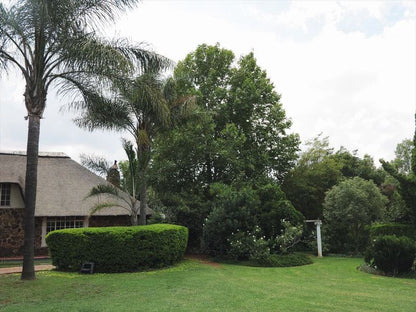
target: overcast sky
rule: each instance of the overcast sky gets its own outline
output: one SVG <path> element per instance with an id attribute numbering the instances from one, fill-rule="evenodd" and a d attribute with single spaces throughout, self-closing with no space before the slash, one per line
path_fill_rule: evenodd
<path id="1" fill-rule="evenodd" d="M 342 145 L 350 150 L 358 150 L 359 155 L 370 154 L 378 162 L 378 158 L 393 159 L 396 145 L 404 139 L 413 137 L 415 123 L 416 93 L 416 1 L 251 1 L 247 0 L 213 1 L 156 1 L 144 0 L 137 8 L 119 19 L 115 26 L 105 31 L 107 37 L 122 36 L 134 41 L 148 43 L 153 50 L 178 62 L 202 43 L 212 44 L 219 43 L 222 47 L 232 50 L 237 57 L 253 51 L 260 66 L 265 69 L 274 84 L 289 118 L 293 121 L 292 131 L 298 133 L 303 143 L 321 133 L 329 138 L 331 145 L 337 149 Z M 98 131 L 91 133 L 77 128 L 72 122 L 73 114 L 58 111 L 65 103 L 51 92 L 47 102 L 47 107 L 41 125 L 40 151 L 64 152 L 77 161 L 81 153 L 100 155 L 110 160 L 125 159 L 120 141 L 122 134 Z M 0 79 L 0 150 L 26 150 L 27 122 L 23 119 L 26 114 L 23 101 L 24 84 L 20 76 L 11 72 L 6 76 L 3 72 Z"/>

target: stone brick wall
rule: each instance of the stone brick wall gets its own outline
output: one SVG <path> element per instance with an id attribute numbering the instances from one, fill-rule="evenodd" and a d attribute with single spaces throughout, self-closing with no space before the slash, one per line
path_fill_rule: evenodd
<path id="1" fill-rule="evenodd" d="M 23 256 L 23 250 L 24 234 L 23 225 L 23 213 L 24 209 L 18 209 L 14 208 L 10 209 L 2 208 L 0 210 L 0 257 L 6 257 Z M 130 225 L 130 216 L 92 216 L 89 220 L 89 227 L 125 226 Z M 35 218 L 35 255 L 47 255 L 47 248 L 41 246 L 42 224 L 42 217 Z"/>
<path id="2" fill-rule="evenodd" d="M 0 257 L 8 257 L 21 256 L 23 255 L 24 233 L 23 227 L 24 209 L 10 208 L 11 209 L 0 208 Z M 47 255 L 47 248 L 41 248 L 41 236 L 42 218 L 35 218 L 35 255 Z"/>
<path id="3" fill-rule="evenodd" d="M 23 222 L 23 209 L 13 209 L 0 208 L 0 256 L 14 256 L 22 254 L 23 243 L 24 239 Z"/>

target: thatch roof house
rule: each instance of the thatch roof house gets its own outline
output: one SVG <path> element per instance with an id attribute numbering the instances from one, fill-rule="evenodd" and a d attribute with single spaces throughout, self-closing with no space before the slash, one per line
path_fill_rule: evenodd
<path id="1" fill-rule="evenodd" d="M 45 236 L 48 232 L 56 229 L 76 227 L 126 225 L 130 224 L 129 212 L 123 208 L 115 207 L 100 211 L 89 218 L 90 211 L 97 199 L 93 198 L 84 199 L 91 189 L 99 184 L 109 183 L 79 164 L 63 153 L 40 153 L 38 164 L 38 179 L 35 217 L 36 239 L 36 249 L 38 253 L 45 247 Z M 25 153 L 17 152 L 0 152 L 0 256 L 15 254 L 20 254 L 23 243 L 23 218 L 24 200 L 26 157 Z M 150 208 L 146 213 L 150 215 Z"/>

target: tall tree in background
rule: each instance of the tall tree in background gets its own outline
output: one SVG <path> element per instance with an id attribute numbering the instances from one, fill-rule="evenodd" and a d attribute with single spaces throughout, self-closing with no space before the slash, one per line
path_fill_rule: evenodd
<path id="1" fill-rule="evenodd" d="M 132 8 L 139 0 L 89 0 L 81 1 L 59 0 L 17 0 L 6 6 L 0 3 L 0 66 L 3 72 L 11 66 L 19 70 L 23 76 L 26 84 L 24 96 L 28 122 L 27 158 L 25 186 L 24 245 L 24 255 L 22 279 L 34 279 L 34 219 L 36 199 L 38 153 L 39 145 L 40 121 L 44 113 L 48 91 L 52 84 L 59 82 L 64 91 L 75 91 L 78 101 L 86 103 L 100 102 L 105 100 L 104 95 L 100 93 L 101 87 L 106 86 L 110 76 L 123 76 L 127 73 L 132 73 L 135 68 L 162 67 L 168 63 L 166 59 L 143 49 L 139 46 L 130 45 L 124 40 L 111 41 L 100 38 L 96 33 L 97 27 L 114 20 L 118 13 Z"/>
<path id="2" fill-rule="evenodd" d="M 301 154 L 297 164 L 294 169 L 289 172 L 284 181 L 282 187 L 288 198 L 299 211 L 308 219 L 323 218 L 323 204 L 326 192 L 345 178 L 359 177 L 368 180 L 373 180 L 379 187 L 385 179 L 382 170 L 376 168 L 372 158 L 366 154 L 362 159 L 356 155 L 356 151 L 350 152 L 342 146 L 336 153 L 330 145 L 328 137 L 321 138 L 319 134 L 317 137 L 307 143 L 308 149 Z"/>
<path id="3" fill-rule="evenodd" d="M 176 222 L 187 226 L 190 231 L 189 239 L 192 247 L 198 248 L 205 219 L 213 209 L 215 195 L 211 187 L 217 183 L 228 186 L 235 192 L 245 189 L 258 189 L 270 183 L 277 185 L 294 164 L 299 143 L 298 135 L 288 133 L 291 125 L 280 102 L 280 97 L 264 70 L 259 67 L 252 53 L 242 56 L 236 63 L 233 52 L 222 48 L 218 45 L 210 46 L 203 44 L 177 65 L 174 71 L 174 78 L 176 82 L 176 91 L 178 95 L 190 94 L 195 95 L 198 108 L 192 117 L 172 131 L 161 133 L 156 140 L 155 149 L 155 157 L 151 167 L 155 190 L 165 205 L 174 211 Z"/>
<path id="4" fill-rule="evenodd" d="M 412 170 L 412 155 L 414 147 L 414 143 L 411 139 L 406 139 L 401 142 L 402 143 L 397 144 L 395 152 L 395 159 L 393 160 L 393 164 L 396 168 L 399 173 L 405 174 L 409 174 Z"/>
<path id="5" fill-rule="evenodd" d="M 416 127 L 415 132 L 413 140 L 413 145 L 411 148 L 411 162 L 410 171 L 407 175 L 406 172 L 401 171 L 399 167 L 396 167 L 394 162 L 390 163 L 380 159 L 380 161 L 384 170 L 397 180 L 399 184 L 398 191 L 405 202 L 407 206 L 408 210 L 408 216 L 407 220 L 411 223 L 416 224 Z M 416 123 L 416 114 L 415 116 L 415 125 Z"/>

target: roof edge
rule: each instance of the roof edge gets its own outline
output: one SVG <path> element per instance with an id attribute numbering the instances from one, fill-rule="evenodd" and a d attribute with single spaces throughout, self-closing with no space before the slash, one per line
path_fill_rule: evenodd
<path id="1" fill-rule="evenodd" d="M 60 152 L 39 152 L 38 156 L 40 157 L 59 158 L 70 158 L 69 156 L 64 153 Z M 26 156 L 27 155 L 25 151 L 6 151 L 0 150 L 0 154 L 3 155 Z"/>

